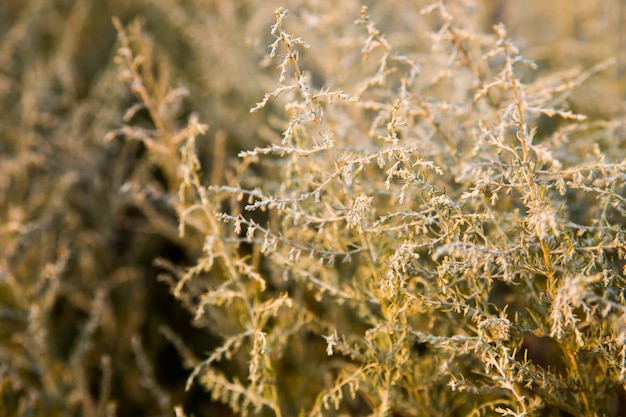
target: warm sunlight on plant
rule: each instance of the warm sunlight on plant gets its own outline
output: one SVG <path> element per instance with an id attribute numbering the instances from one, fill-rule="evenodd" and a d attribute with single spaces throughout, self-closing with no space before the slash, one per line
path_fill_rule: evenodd
<path id="1" fill-rule="evenodd" d="M 243 416 L 626 416 L 626 127 L 623 102 L 625 61 L 620 55 L 619 2 L 555 2 L 572 10 L 555 18 L 553 30 L 567 32 L 549 53 L 542 42 L 554 34 L 538 23 L 546 2 L 530 1 L 518 25 L 514 17 L 526 6 L 500 1 L 392 1 L 383 3 L 351 1 L 231 2 L 196 0 L 187 3 L 115 0 L 109 7 L 90 0 L 45 3 L 29 0 L 27 8 L 0 6 L 16 23 L 0 31 L 0 90 L 2 142 L 0 296 L 0 414 L 13 416 L 216 415 Z M 87 44 L 101 42 L 96 22 L 106 16 L 110 47 L 97 58 Z M 54 51 L 35 59 L 15 46 L 55 44 Z M 56 19 L 69 15 L 70 27 L 43 22 L 44 11 Z"/>
<path id="2" fill-rule="evenodd" d="M 288 10 L 276 9 L 269 55 L 278 65 L 278 85 L 252 109 L 259 112 L 271 103 L 284 108 L 283 121 L 272 123 L 283 131 L 265 144 L 240 153 L 239 173 L 223 186 L 202 184 L 191 138 L 183 148 L 184 177 L 182 222 L 206 234 L 205 256 L 174 285 L 180 297 L 198 300 L 193 306 L 196 316 L 224 326 L 225 342 L 196 367 L 189 383 L 199 383 L 241 415 L 271 410 L 274 415 L 356 413 L 415 415 L 531 415 L 547 408 L 575 415 L 615 414 L 615 404 L 624 383 L 625 348 L 624 265 L 625 174 L 623 147 L 603 149 L 592 137 L 615 134 L 606 123 L 591 121 L 567 108 L 567 93 L 612 63 L 604 62 L 587 70 L 522 82 L 537 65 L 525 58 L 500 23 L 491 35 L 472 35 L 441 1 L 420 10 L 424 21 L 438 21 L 437 32 L 420 34 L 431 47 L 428 59 L 397 52 L 363 7 L 356 23 L 362 28 L 362 63 L 344 54 L 352 84 L 332 85 L 332 75 L 319 81 L 301 58 L 307 53 L 320 66 L 333 52 L 313 50 L 305 40 L 288 29 Z M 239 377 L 218 371 L 213 365 L 229 356 L 249 365 Z M 545 361 L 562 366 L 547 366 L 529 354 L 549 341 L 558 347 Z M 560 126 L 549 134 L 538 130 L 543 117 Z M 296 363 L 304 381 L 280 370 Z M 323 337 L 327 345 L 325 357 L 318 343 Z"/>

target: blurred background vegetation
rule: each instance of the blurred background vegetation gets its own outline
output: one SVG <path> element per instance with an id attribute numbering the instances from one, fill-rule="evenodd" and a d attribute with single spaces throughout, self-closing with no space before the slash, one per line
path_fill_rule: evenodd
<path id="1" fill-rule="evenodd" d="M 126 111 L 137 101 L 126 84 L 120 81 L 120 68 L 113 60 L 119 45 L 111 18 L 117 15 L 124 25 L 141 21 L 145 52 L 155 61 L 155 81 L 187 89 L 183 103 L 167 110 L 173 126 L 184 124 L 192 111 L 211 127 L 201 153 L 205 168 L 226 166 L 239 150 L 252 147 L 272 131 L 271 110 L 250 115 L 249 110 L 274 84 L 274 70 L 262 65 L 275 8 L 282 5 L 295 11 L 291 28 L 316 48 L 327 42 L 342 42 L 331 29 L 351 24 L 359 16 L 359 1 L 307 0 L 272 1 L 248 0 L 4 0 L 0 2 L 0 416 L 138 416 L 173 415 L 172 406 L 184 403 L 186 412 L 197 416 L 228 415 L 229 411 L 196 388 L 183 392 L 189 372 L 174 345 L 179 340 L 198 358 L 216 345 L 216 336 L 194 327 L 189 313 L 170 295 L 168 286 L 159 280 L 154 260 L 162 257 L 177 265 L 191 265 L 201 247 L 178 239 L 176 214 L 165 199 L 174 187 L 165 171 L 147 157 L 145 146 L 139 141 L 124 141 L 109 133 L 124 125 Z M 626 7 L 621 0 L 487 0 L 465 3 L 474 6 L 472 20 L 476 33 L 491 33 L 491 27 L 502 20 L 527 57 L 539 63 L 539 71 L 555 72 L 590 67 L 612 56 L 616 64 L 577 89 L 570 99 L 571 110 L 605 120 L 623 117 L 626 88 Z M 392 0 L 383 2 L 365 1 L 381 27 L 395 46 L 409 45 L 419 9 L 429 2 Z M 324 71 L 331 71 L 342 57 L 328 57 L 328 62 L 308 63 L 323 83 Z M 142 178 L 164 192 L 130 191 L 131 178 Z M 150 116 L 141 110 L 132 116 L 136 124 L 152 128 Z M 224 152 L 214 153 L 212 141 L 218 137 L 226 144 Z"/>

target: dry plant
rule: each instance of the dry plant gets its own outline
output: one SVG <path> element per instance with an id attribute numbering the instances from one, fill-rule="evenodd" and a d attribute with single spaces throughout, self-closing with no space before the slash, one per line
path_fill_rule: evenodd
<path id="1" fill-rule="evenodd" d="M 528 35 L 529 50 L 513 39 L 528 31 L 528 19 L 510 28 L 498 22 L 521 6 L 504 1 L 391 1 L 364 7 L 357 1 L 294 1 L 272 13 L 273 2 L 199 0 L 116 2 L 27 0 L 22 9 L 9 2 L 0 7 L 0 20 L 16 15 L 8 30 L 0 28 L 0 151 L 0 227 L 3 254 L 0 261 L 0 415 L 70 415 L 101 416 L 123 415 L 358 416 L 500 415 L 505 416 L 617 416 L 626 414 L 626 145 L 622 101 L 616 99 L 623 57 L 605 60 L 619 36 L 603 43 L 597 19 L 584 24 L 574 47 L 563 40 L 552 55 L 531 40 L 577 29 L 587 14 L 602 13 L 619 29 L 619 1 L 573 2 L 577 13 Z M 109 37 L 118 36 L 113 59 L 100 52 L 95 64 L 78 63 L 96 40 L 95 15 L 109 16 L 117 9 Z M 156 273 L 186 313 L 160 299 Z M 603 104 L 585 94 L 597 87 L 599 79 L 611 98 Z M 47 41 L 56 45 L 43 55 L 28 55 L 24 46 L 42 47 Z M 548 3 L 534 3 L 527 16 L 539 19 Z M 186 385 L 177 379 L 176 365 L 185 369 Z M 130 19 L 143 6 L 143 19 Z"/>
<path id="2" fill-rule="evenodd" d="M 276 9 L 269 58 L 277 65 L 278 83 L 251 111 L 257 112 L 272 104 L 267 120 L 281 133 L 265 133 L 268 143 L 240 153 L 224 185 L 206 184 L 196 150 L 197 135 L 205 129 L 192 120 L 181 150 L 180 220 L 183 239 L 189 231 L 204 236 L 203 255 L 193 267 L 181 270 L 170 264 L 172 292 L 194 312 L 196 321 L 225 336 L 222 344 L 196 365 L 187 384 L 199 384 L 239 415 L 492 415 L 617 415 L 623 411 L 626 376 L 625 238 L 624 233 L 626 174 L 623 121 L 592 121 L 568 108 L 569 93 L 613 63 L 605 61 L 585 70 L 528 78 L 537 65 L 525 58 L 500 23 L 491 34 L 474 33 L 463 24 L 464 2 L 435 2 L 421 9 L 422 22 L 432 25 L 432 32 L 419 27 L 414 34 L 430 49 L 399 53 L 363 7 L 356 21 L 361 31 L 361 64 L 346 52 L 346 44 L 356 50 L 354 41 L 341 37 L 338 46 L 342 51 L 349 82 L 332 88 L 332 74 L 320 75 L 323 57 L 308 72 L 303 55 L 334 56 L 313 50 L 305 39 L 287 29 L 288 10 Z M 540 130 L 548 120 L 557 126 L 550 132 Z"/>

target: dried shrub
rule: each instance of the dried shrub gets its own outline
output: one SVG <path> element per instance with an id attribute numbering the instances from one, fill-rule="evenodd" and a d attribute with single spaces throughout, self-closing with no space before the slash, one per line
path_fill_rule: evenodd
<path id="1" fill-rule="evenodd" d="M 620 13 L 624 12 L 619 0 L 556 2 L 391 1 L 366 7 L 355 1 L 293 1 L 291 12 L 270 2 L 158 1 L 31 1 L 0 4 L 0 170 L 0 225 L 3 253 L 0 259 L 0 415 L 312 415 L 544 415 L 617 416 L 626 414 L 625 200 L 626 182 Z M 550 7 L 572 8 L 549 25 L 544 23 Z"/>
<path id="2" fill-rule="evenodd" d="M 362 32 L 359 50 L 354 32 L 338 32 L 339 45 L 326 45 L 322 56 L 341 56 L 339 68 L 323 72 L 324 58 L 317 60 L 309 42 L 286 29 L 288 13 L 283 7 L 276 10 L 269 56 L 278 70 L 278 84 L 251 111 L 261 111 L 272 102 L 270 124 L 282 133 L 265 134 L 268 143 L 240 153 L 226 185 L 204 185 L 192 135 L 182 149 L 183 176 L 181 226 L 205 234 L 204 257 L 172 281 L 173 292 L 193 309 L 196 319 L 208 321 L 226 336 L 223 344 L 196 366 L 189 382 L 200 384 L 239 414 L 334 415 L 338 413 L 382 415 L 528 415 L 563 412 L 573 415 L 617 415 L 624 402 L 624 187 L 625 171 L 622 122 L 593 121 L 569 108 L 570 92 L 614 63 L 607 60 L 585 70 L 533 76 L 536 64 L 524 57 L 501 23 L 490 33 L 477 33 L 464 19 L 464 4 L 436 2 L 421 9 L 417 37 L 415 50 L 397 52 L 363 6 L 356 22 Z M 228 374 L 214 366 L 226 358 L 240 365 Z M 549 133 L 540 129 L 547 119 L 558 126 Z M 297 375 L 280 372 L 297 363 Z M 332 33 L 332 23 L 323 22 L 322 33 Z M 318 342 L 326 341 L 325 354 Z"/>

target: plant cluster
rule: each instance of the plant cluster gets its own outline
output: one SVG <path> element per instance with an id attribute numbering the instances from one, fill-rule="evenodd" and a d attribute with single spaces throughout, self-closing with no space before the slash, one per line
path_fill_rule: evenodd
<path id="1" fill-rule="evenodd" d="M 0 226 L 3 252 L 0 265 L 0 415 L 114 415 L 361 416 L 618 416 L 626 414 L 626 130 L 622 109 L 607 93 L 607 109 L 583 93 L 598 80 L 606 83 L 623 68 L 619 59 L 598 60 L 595 48 L 578 48 L 580 67 L 554 73 L 564 63 L 535 47 L 538 62 L 529 59 L 501 22 L 507 2 L 427 1 L 362 5 L 358 2 L 292 1 L 287 8 L 266 4 L 204 0 L 113 2 L 110 10 L 95 0 L 47 2 L 30 0 L 24 8 L 0 6 L 0 15 L 19 16 L 8 31 L 0 31 L 0 147 Z M 79 35 L 96 32 L 94 15 L 110 16 L 112 57 L 101 58 L 93 68 L 76 60 L 91 48 Z M 45 47 L 46 39 L 59 47 L 37 57 L 20 52 L 19 46 Z M 44 11 L 54 18 L 69 17 L 70 25 L 43 24 Z M 589 23 L 579 31 L 593 41 L 598 26 Z M 134 19 L 137 5 L 145 8 L 144 19 Z"/>
<path id="2" fill-rule="evenodd" d="M 191 227 L 205 236 L 204 257 L 171 282 L 175 294 L 192 307 L 197 320 L 209 320 L 226 335 L 224 343 L 196 365 L 189 382 L 199 384 L 242 416 L 267 412 L 277 416 L 299 412 L 310 416 L 363 413 L 373 415 L 527 415 L 565 413 L 572 415 L 615 415 L 622 406 L 626 359 L 626 309 L 624 303 L 626 186 L 623 135 L 612 123 L 590 121 L 568 108 L 568 92 L 611 64 L 606 62 L 586 70 L 523 82 L 528 70 L 536 67 L 508 37 L 504 25 L 495 25 L 493 35 L 473 36 L 440 1 L 420 10 L 438 21 L 438 30 L 428 36 L 433 49 L 427 60 L 397 52 L 363 7 L 356 23 L 363 29 L 362 60 L 375 66 L 351 64 L 359 82 L 344 87 L 316 86 L 302 59 L 310 45 L 286 29 L 287 9 L 276 9 L 269 56 L 278 62 L 278 85 L 251 110 L 256 113 L 273 101 L 284 108 L 281 134 L 267 144 L 238 154 L 241 160 L 227 185 L 206 185 L 201 178 L 193 134 L 186 141 L 182 150 L 181 233 Z M 231 358 L 248 365 L 247 372 L 228 374 L 213 365 Z M 300 378 L 282 374 L 287 364 L 297 365 Z M 552 132 L 541 131 L 540 124 L 549 120 L 558 125 Z M 327 358 L 320 354 L 320 339 L 325 339 Z"/>

